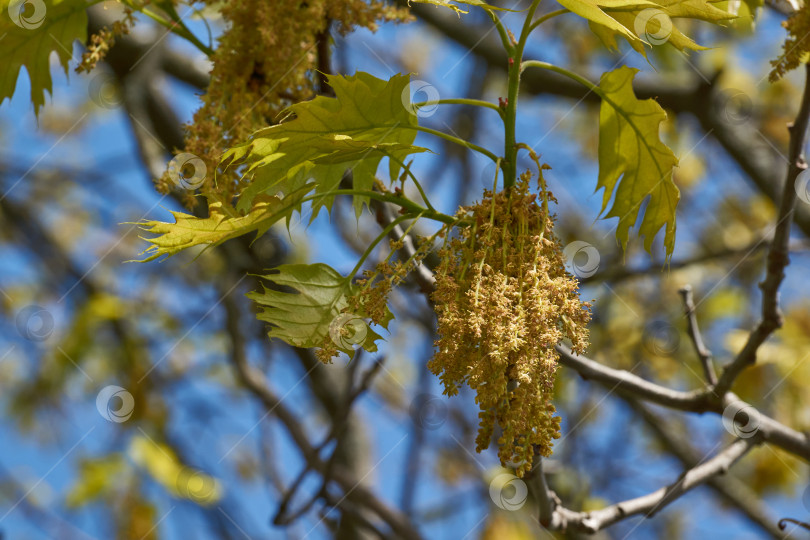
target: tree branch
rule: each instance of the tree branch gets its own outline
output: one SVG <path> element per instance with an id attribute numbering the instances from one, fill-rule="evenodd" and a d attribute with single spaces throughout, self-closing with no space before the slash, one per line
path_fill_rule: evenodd
<path id="1" fill-rule="evenodd" d="M 760 502 L 760 498 L 750 487 L 733 475 L 726 476 L 715 476 L 708 481 L 709 486 L 719 494 L 726 502 L 735 507 L 766 533 L 775 538 L 781 539 L 785 536 L 776 525 L 776 520 Z M 688 442 L 675 436 L 675 430 L 673 426 L 652 412 L 650 408 L 638 401 L 631 398 L 623 397 L 625 401 L 639 416 L 645 423 L 647 427 L 662 444 L 664 448 L 678 459 L 685 468 L 694 468 L 700 461 L 700 457 Z"/>
<path id="2" fill-rule="evenodd" d="M 717 385 L 717 378 L 712 361 L 712 355 L 705 345 L 698 325 L 695 311 L 696 309 L 693 299 L 692 289 L 689 284 L 679 290 L 683 300 L 685 315 L 687 322 L 687 328 L 688 334 L 693 343 L 703 368 L 706 379 L 709 384 L 713 385 Z"/>
<path id="3" fill-rule="evenodd" d="M 745 439 L 738 439 L 712 458 L 684 472 L 676 482 L 643 496 L 617 503 L 596 511 L 586 512 L 575 512 L 561 506 L 555 508 L 549 528 L 553 530 L 566 530 L 570 529 L 593 533 L 634 515 L 642 514 L 646 517 L 651 517 L 672 502 L 691 489 L 727 472 L 729 468 L 748 452 L 753 447 L 761 442 L 757 436 Z"/>
<path id="4" fill-rule="evenodd" d="M 782 189 L 782 197 L 773 240 L 768 254 L 766 276 L 760 286 L 763 295 L 761 320 L 749 337 L 744 347 L 733 361 L 725 367 L 715 390 L 718 395 L 722 395 L 730 389 L 737 376 L 747 367 L 755 363 L 758 349 L 771 334 L 782 326 L 783 321 L 779 303 L 779 288 L 785 276 L 785 269 L 789 263 L 789 249 L 790 231 L 794 218 L 797 195 L 795 183 L 799 174 L 807 169 L 804 150 L 807 143 L 807 133 L 810 120 L 810 65 L 806 65 L 806 80 L 801 106 L 794 123 L 789 126 L 790 133 L 789 162 L 787 174 Z"/>

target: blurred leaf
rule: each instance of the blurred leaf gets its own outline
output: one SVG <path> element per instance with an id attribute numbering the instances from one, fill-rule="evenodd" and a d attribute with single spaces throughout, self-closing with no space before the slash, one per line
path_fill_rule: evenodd
<path id="1" fill-rule="evenodd" d="M 157 443 L 144 436 L 135 435 L 130 443 L 128 453 L 133 462 L 142 467 L 148 472 L 150 476 L 170 492 L 174 497 L 189 499 L 201 505 L 208 505 L 218 502 L 222 495 L 222 488 L 217 480 L 199 471 L 183 465 L 170 447 L 164 444 Z"/>
<path id="2" fill-rule="evenodd" d="M 600 111 L 599 152 L 599 175 L 597 189 L 604 188 L 602 212 L 606 209 L 615 191 L 615 200 L 606 218 L 619 217 L 616 236 L 626 250 L 630 228 L 636 224 L 642 204 L 650 197 L 639 229 L 639 236 L 645 236 L 645 248 L 651 252 L 653 239 L 661 228 L 666 224 L 665 243 L 667 257 L 671 256 L 674 249 L 676 222 L 676 208 L 681 194 L 671 178 L 678 161 L 672 151 L 659 138 L 659 125 L 666 117 L 664 110 L 652 99 L 638 100 L 633 92 L 632 81 L 638 70 L 624 66 L 602 76 L 599 86 L 604 94 Z"/>
<path id="3" fill-rule="evenodd" d="M 239 198 L 238 209 L 247 210 L 259 194 L 291 193 L 305 185 L 309 179 L 315 179 L 315 193 L 325 197 L 312 202 L 314 217 L 323 205 L 330 209 L 334 197 L 328 193 L 337 189 L 345 173 L 352 171 L 354 190 L 370 190 L 373 186 L 375 173 L 383 157 L 392 157 L 392 178 L 396 177 L 401 162 L 410 154 L 427 150 L 412 145 L 416 135 L 417 117 L 410 102 L 409 75 L 396 75 L 387 81 L 359 72 L 353 76 L 327 76 L 336 97 L 319 96 L 312 100 L 293 105 L 286 111 L 288 120 L 254 133 L 248 142 L 225 153 L 222 162 L 245 162 L 251 182 Z M 354 205 L 358 215 L 369 200 L 365 197 L 355 197 Z"/>
<path id="4" fill-rule="evenodd" d="M 527 523 L 511 513 L 499 512 L 490 513 L 481 535 L 481 540 L 531 540 L 535 537 Z"/>
<path id="5" fill-rule="evenodd" d="M 111 494 L 119 488 L 123 475 L 129 467 L 122 454 L 116 453 L 101 458 L 82 461 L 79 466 L 78 478 L 66 496 L 66 504 L 70 507 L 79 507 Z"/>

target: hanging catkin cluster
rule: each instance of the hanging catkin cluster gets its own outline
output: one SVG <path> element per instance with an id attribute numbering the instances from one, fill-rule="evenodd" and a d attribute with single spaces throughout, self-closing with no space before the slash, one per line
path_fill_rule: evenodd
<path id="1" fill-rule="evenodd" d="M 541 169 L 541 203 L 529 190 L 530 173 L 525 173 L 514 188 L 495 194 L 486 190 L 480 204 L 460 209 L 458 216 L 472 222 L 455 237 L 449 238 L 440 253 L 441 262 L 436 272 L 437 287 L 433 294 L 438 320 L 437 350 L 428 367 L 442 379 L 447 396 L 456 394 L 460 385 L 466 384 L 477 393 L 480 422 L 476 443 L 478 452 L 488 447 L 497 424 L 501 430 L 498 453 L 502 463 L 516 462 L 519 477 L 531 468 L 535 451 L 544 456 L 551 454 L 552 439 L 559 437 L 559 419 L 551 402 L 557 357 L 554 346 L 564 338 L 570 339 L 575 351 L 584 351 L 588 341 L 589 304 L 580 302 L 576 281 L 566 272 L 560 243 L 553 233 L 553 221 L 548 211 L 548 200 L 553 198 L 544 188 Z"/>

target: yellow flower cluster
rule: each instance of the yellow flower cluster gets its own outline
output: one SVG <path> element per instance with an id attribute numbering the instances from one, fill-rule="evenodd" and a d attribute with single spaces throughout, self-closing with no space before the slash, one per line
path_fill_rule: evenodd
<path id="1" fill-rule="evenodd" d="M 553 231 L 553 220 L 548 210 L 548 201 L 555 199 L 546 189 L 540 168 L 541 203 L 529 190 L 530 172 L 524 173 L 515 187 L 496 194 L 485 190 L 482 202 L 459 210 L 458 216 L 472 223 L 456 236 L 445 240 L 436 274 L 437 287 L 432 296 L 438 317 L 437 351 L 429 364 L 430 370 L 442 380 L 447 395 L 456 395 L 460 385 L 466 384 L 477 393 L 480 423 L 476 444 L 479 452 L 488 447 L 498 425 L 501 431 L 498 441 L 500 462 L 516 464 L 516 473 L 520 476 L 531 469 L 535 453 L 545 456 L 551 455 L 552 439 L 559 437 L 559 419 L 551 402 L 557 359 L 555 345 L 565 338 L 570 340 L 575 351 L 584 352 L 588 343 L 589 304 L 579 301 L 577 281 L 565 272 L 561 245 Z"/>
<path id="2" fill-rule="evenodd" d="M 223 3 L 218 0 L 204 0 L 210 5 L 219 7 L 227 28 L 220 38 L 212 59 L 213 65 L 209 86 L 202 98 L 202 105 L 187 128 L 186 151 L 203 159 L 209 173 L 201 189 L 204 194 L 215 194 L 219 200 L 229 201 L 244 188 L 235 172 L 216 171 L 220 156 L 224 149 L 245 141 L 252 132 L 275 123 L 280 112 L 289 105 L 312 98 L 319 79 L 316 69 L 324 69 L 324 59 L 318 56 L 329 47 L 327 30 L 333 21 L 338 31 L 345 32 L 357 26 L 376 29 L 377 21 L 404 20 L 409 17 L 407 10 L 390 7 L 382 0 L 309 0 L 305 3 L 298 0 L 244 0 Z M 156 183 L 160 192 L 168 192 L 173 186 L 170 176 L 166 174 Z M 194 205 L 192 194 L 187 193 L 186 204 Z"/>
<path id="3" fill-rule="evenodd" d="M 123 8 L 124 15 L 123 19 L 112 22 L 112 29 L 108 28 L 103 28 L 91 36 L 86 50 L 82 55 L 81 61 L 78 65 L 75 70 L 78 73 L 84 72 L 89 73 L 96 66 L 98 62 L 103 60 L 117 38 L 128 34 L 135 23 L 133 11 L 128 7 Z"/>
<path id="4" fill-rule="evenodd" d="M 770 82 L 775 82 L 780 79 L 789 71 L 796 68 L 801 64 L 807 62 L 810 57 L 810 7 L 804 6 L 795 12 L 782 24 L 789 34 L 783 46 L 784 52 L 778 59 L 771 61 L 773 68 L 769 76 Z"/>
<path id="5" fill-rule="evenodd" d="M 389 255 L 372 270 L 364 270 L 363 277 L 355 282 L 357 289 L 348 299 L 348 306 L 342 313 L 369 319 L 371 323 L 381 326 L 386 326 L 392 316 L 388 308 L 388 298 L 392 289 L 403 281 L 407 275 L 418 267 L 430 251 L 433 245 L 434 237 L 416 239 L 416 248 L 411 256 L 405 261 L 391 259 L 404 247 L 404 239 L 391 240 L 389 244 Z M 339 351 L 331 336 L 326 336 L 320 348 L 316 352 L 316 357 L 324 363 L 331 363 L 333 358 L 339 356 Z M 340 329 L 348 333 L 352 329 Z"/>

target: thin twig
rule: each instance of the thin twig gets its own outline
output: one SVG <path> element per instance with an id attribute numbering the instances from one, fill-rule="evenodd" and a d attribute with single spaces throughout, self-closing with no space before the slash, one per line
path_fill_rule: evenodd
<path id="1" fill-rule="evenodd" d="M 745 368 L 755 363 L 758 349 L 769 338 L 771 334 L 782 326 L 783 322 L 779 301 L 779 288 L 785 276 L 785 269 L 789 263 L 789 243 L 791 226 L 793 221 L 797 196 L 795 183 L 799 174 L 807 169 L 804 150 L 808 136 L 807 132 L 810 121 L 810 65 L 807 65 L 805 87 L 800 109 L 794 123 L 790 126 L 789 165 L 782 192 L 782 197 L 773 240 L 768 254 L 766 276 L 760 284 L 762 292 L 762 319 L 749 337 L 744 347 L 733 361 L 725 367 L 715 388 L 717 395 L 721 396 L 730 389 L 734 381 Z"/>
<path id="2" fill-rule="evenodd" d="M 643 496 L 623 501 L 595 511 L 585 512 L 575 512 L 558 505 L 555 509 L 549 528 L 553 530 L 577 530 L 590 533 L 594 533 L 631 516 L 641 514 L 647 517 L 651 517 L 688 491 L 718 475 L 722 475 L 761 440 L 755 436 L 747 439 L 738 439 L 712 458 L 682 473 L 678 480 L 669 485 Z"/>
<path id="3" fill-rule="evenodd" d="M 706 379 L 712 386 L 717 385 L 717 378 L 712 361 L 712 355 L 710 350 L 704 344 L 695 313 L 696 309 L 693 299 L 692 289 L 690 285 L 686 285 L 679 290 L 683 300 L 685 316 L 687 320 L 687 330 L 703 368 Z"/>

